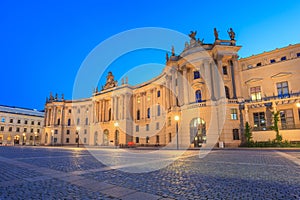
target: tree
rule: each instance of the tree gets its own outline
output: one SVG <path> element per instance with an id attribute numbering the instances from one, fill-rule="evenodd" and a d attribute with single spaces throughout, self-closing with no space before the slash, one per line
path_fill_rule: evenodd
<path id="1" fill-rule="evenodd" d="M 252 140 L 252 128 L 247 121 L 245 124 L 245 135 L 247 144 L 249 144 Z"/>
<path id="2" fill-rule="evenodd" d="M 280 113 L 279 112 L 279 111 L 275 112 L 272 113 L 273 117 L 273 126 L 271 126 L 271 129 L 275 131 L 276 133 L 276 135 L 275 142 L 279 142 L 278 143 L 282 142 L 282 135 L 280 135 L 279 130 L 278 124 L 279 120 Z"/>

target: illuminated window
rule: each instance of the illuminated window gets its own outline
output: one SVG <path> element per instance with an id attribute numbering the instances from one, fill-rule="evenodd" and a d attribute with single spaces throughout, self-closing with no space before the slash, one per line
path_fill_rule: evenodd
<path id="1" fill-rule="evenodd" d="M 228 75 L 227 66 L 223 66 L 222 68 L 223 74 L 224 75 Z"/>
<path id="2" fill-rule="evenodd" d="M 151 97 L 149 93 L 147 96 L 147 101 L 150 101 L 151 99 Z"/>
<path id="3" fill-rule="evenodd" d="M 285 82 L 281 82 L 276 84 L 277 86 L 278 97 L 281 98 L 289 97 L 289 92 L 288 83 L 286 80 Z"/>
<path id="4" fill-rule="evenodd" d="M 265 128 L 266 126 L 265 113 L 263 112 L 256 112 L 258 113 L 253 113 L 254 124 L 254 128 L 258 127 L 262 127 Z"/>
<path id="5" fill-rule="evenodd" d="M 261 100 L 261 87 L 259 86 L 255 87 L 251 87 L 250 90 L 251 99 L 254 101 L 258 101 Z"/>
<path id="6" fill-rule="evenodd" d="M 194 71 L 194 79 L 199 79 L 200 77 L 200 72 L 198 71 Z"/>
<path id="7" fill-rule="evenodd" d="M 231 111 L 231 119 L 233 120 L 237 120 L 238 119 L 238 115 L 237 110 L 236 108 L 232 108 Z"/>
<path id="8" fill-rule="evenodd" d="M 139 97 L 137 97 L 137 103 L 140 103 L 141 102 L 141 98 Z"/>

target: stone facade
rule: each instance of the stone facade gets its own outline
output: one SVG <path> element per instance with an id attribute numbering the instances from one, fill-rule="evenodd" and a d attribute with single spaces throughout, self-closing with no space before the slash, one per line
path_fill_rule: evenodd
<path id="1" fill-rule="evenodd" d="M 36 110 L 14 107 L 4 106 L 0 106 L 0 145 L 39 145 L 41 136 L 43 134 L 44 122 L 44 113 Z"/>
<path id="2" fill-rule="evenodd" d="M 207 144 L 214 145 L 221 141 L 226 146 L 239 146 L 244 139 L 244 124 L 248 121 L 253 128 L 254 140 L 263 140 L 274 139 L 272 133 L 268 133 L 272 122 L 272 111 L 280 111 L 281 115 L 280 127 L 283 138 L 292 141 L 300 141 L 299 112 L 300 103 L 299 86 L 300 44 L 290 46 L 246 58 L 239 59 L 238 52 L 241 46 L 237 46 L 232 32 L 229 40 L 222 40 L 217 37 L 213 44 L 207 44 L 195 38 L 196 32 L 191 32 L 191 40 L 185 44 L 185 48 L 180 55 L 175 55 L 173 48 L 171 56 L 166 55 L 166 66 L 160 75 L 145 83 L 134 86 L 129 85 L 127 80 L 118 86 L 111 72 L 107 77 L 107 82 L 101 91 L 95 90 L 92 97 L 86 99 L 68 100 L 50 97 L 47 101 L 45 107 L 45 131 L 41 142 L 46 145 L 66 145 L 83 144 L 93 146 L 115 146 L 124 145 L 132 142 L 138 145 L 157 145 L 182 148 L 191 147 L 197 147 Z M 178 122 L 174 117 L 178 116 Z"/>

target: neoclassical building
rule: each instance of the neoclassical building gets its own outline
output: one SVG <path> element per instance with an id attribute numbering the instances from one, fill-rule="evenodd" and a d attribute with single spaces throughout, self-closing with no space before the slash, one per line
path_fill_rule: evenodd
<path id="1" fill-rule="evenodd" d="M 43 134 L 44 124 L 44 112 L 38 111 L 38 110 L 9 106 L 0 105 L 0 145 L 39 145 L 40 143 L 41 135 Z"/>
<path id="2" fill-rule="evenodd" d="M 50 95 L 45 104 L 45 128 L 41 143 L 48 145 L 65 145 L 116 146 L 133 143 L 137 145 L 157 145 L 183 148 L 190 147 L 199 147 L 205 144 L 224 144 L 228 147 L 240 145 L 244 139 L 244 125 L 247 121 L 253 128 L 253 140 L 262 141 L 275 139 L 275 132 L 269 129 L 272 124 L 272 111 L 280 111 L 280 131 L 284 140 L 295 141 L 300 141 L 300 89 L 300 69 L 300 44 L 292 45 L 279 49 L 239 59 L 238 52 L 242 46 L 236 45 L 235 34 L 232 29 L 228 32 L 229 36 L 228 40 L 219 39 L 218 34 L 215 28 L 215 41 L 211 43 L 204 43 L 195 37 L 197 32 L 190 32 L 190 41 L 185 43 L 185 49 L 177 56 L 173 47 L 170 57 L 167 53 L 165 68 L 160 75 L 144 83 L 133 86 L 128 84 L 128 80 L 122 80 L 119 85 L 110 71 L 107 77 L 106 83 L 99 92 L 97 88 L 91 97 L 85 99 L 69 100 Z"/>

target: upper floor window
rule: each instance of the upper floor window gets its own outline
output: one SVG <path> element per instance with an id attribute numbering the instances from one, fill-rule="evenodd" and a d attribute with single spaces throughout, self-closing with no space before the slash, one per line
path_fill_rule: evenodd
<path id="1" fill-rule="evenodd" d="M 238 118 L 238 113 L 236 108 L 232 108 L 231 111 L 231 119 L 233 120 L 237 120 Z"/>
<path id="2" fill-rule="evenodd" d="M 31 125 L 34 125 L 34 121 L 31 121 Z"/>
<path id="3" fill-rule="evenodd" d="M 71 124 L 71 119 L 69 117 L 68 122 L 68 126 L 72 125 Z"/>
<path id="4" fill-rule="evenodd" d="M 10 123 L 13 123 L 13 119 L 10 119 Z"/>
<path id="5" fill-rule="evenodd" d="M 137 110 L 137 115 L 136 119 L 139 120 L 140 120 L 140 110 Z"/>
<path id="6" fill-rule="evenodd" d="M 27 128 L 24 128 L 23 132 L 24 130 L 25 134 L 27 132 Z"/>
<path id="7" fill-rule="evenodd" d="M 300 52 L 296 54 L 298 58 L 299 57 L 300 57 Z"/>
<path id="8" fill-rule="evenodd" d="M 77 125 L 81 124 L 80 123 L 80 118 L 77 118 Z"/>
<path id="9" fill-rule="evenodd" d="M 168 126 L 171 126 L 171 121 L 172 121 L 170 116 L 169 118 L 168 116 Z"/>
<path id="10" fill-rule="evenodd" d="M 78 115 L 80 113 L 80 109 L 78 109 L 77 111 Z"/>
<path id="11" fill-rule="evenodd" d="M 37 122 L 37 125 L 41 125 L 41 122 Z"/>
<path id="12" fill-rule="evenodd" d="M 149 93 L 147 96 L 147 101 L 150 101 L 151 99 L 151 95 Z"/>
<path id="13" fill-rule="evenodd" d="M 282 56 L 284 57 L 281 57 L 281 61 L 285 61 L 286 60 L 286 56 Z"/>
<path id="14" fill-rule="evenodd" d="M 228 87 L 226 85 L 225 88 L 225 95 L 227 99 L 230 99 L 230 92 Z"/>
<path id="15" fill-rule="evenodd" d="M 282 98 L 287 97 L 289 97 L 289 93 L 288 82 L 286 81 L 284 82 L 280 82 L 276 84 L 277 86 L 278 97 Z"/>
<path id="16" fill-rule="evenodd" d="M 19 125 L 21 122 L 20 118 L 17 122 Z"/>
<path id="17" fill-rule="evenodd" d="M 66 130 L 66 134 L 70 135 L 68 134 L 70 134 L 70 130 Z"/>
<path id="18" fill-rule="evenodd" d="M 233 129 L 233 140 L 239 140 L 239 129 Z"/>
<path id="19" fill-rule="evenodd" d="M 150 118 L 150 108 L 147 108 L 147 118 Z"/>
<path id="20" fill-rule="evenodd" d="M 28 121 L 26 120 L 25 119 L 24 124 L 28 124 Z"/>
<path id="21" fill-rule="evenodd" d="M 271 63 L 275 63 L 277 61 L 275 59 L 271 59 L 270 62 Z"/>
<path id="22" fill-rule="evenodd" d="M 108 115 L 108 121 L 111 121 L 111 117 L 113 116 L 111 116 L 112 112 L 111 114 L 111 109 L 110 107 L 108 113 L 109 117 Z"/>
<path id="23" fill-rule="evenodd" d="M 149 131 L 149 124 L 146 124 L 146 131 Z"/>
<path id="24" fill-rule="evenodd" d="M 197 90 L 195 93 L 195 96 L 196 102 L 202 102 L 202 99 L 201 90 Z"/>
<path id="25" fill-rule="evenodd" d="M 200 77 L 200 72 L 198 71 L 194 71 L 194 79 L 199 79 Z"/>
<path id="26" fill-rule="evenodd" d="M 1 126 L 0 131 L 4 131 L 4 126 Z"/>
<path id="27" fill-rule="evenodd" d="M 9 132 L 12 132 L 12 127 L 9 127 Z"/>
<path id="28" fill-rule="evenodd" d="M 57 125 L 60 125 L 60 118 L 58 118 L 57 121 Z"/>
<path id="29" fill-rule="evenodd" d="M 157 93 L 157 97 L 160 97 L 160 90 L 158 90 Z"/>
<path id="30" fill-rule="evenodd" d="M 156 125 L 156 130 L 159 130 L 159 122 L 157 122 Z"/>
<path id="31" fill-rule="evenodd" d="M 160 116 L 160 105 L 157 105 L 157 116 Z"/>
<path id="32" fill-rule="evenodd" d="M 88 125 L 88 118 L 86 118 L 85 121 L 85 125 Z"/>
<path id="33" fill-rule="evenodd" d="M 136 132 L 139 132 L 139 125 L 136 125 Z"/>
<path id="34" fill-rule="evenodd" d="M 40 133 L 40 129 L 37 129 L 37 133 Z"/>
<path id="35" fill-rule="evenodd" d="M 20 128 L 18 126 L 16 129 L 16 132 L 20 132 Z"/>
<path id="36" fill-rule="evenodd" d="M 140 103 L 141 102 L 141 98 L 139 97 L 137 97 L 137 103 Z"/>
<path id="37" fill-rule="evenodd" d="M 3 117 L 2 116 L 1 122 L 5 123 L 3 122 L 5 122 L 5 118 Z"/>
<path id="38" fill-rule="evenodd" d="M 223 66 L 222 68 L 223 74 L 224 75 L 228 75 L 227 66 Z"/>
<path id="39" fill-rule="evenodd" d="M 261 100 L 261 87 L 259 86 L 255 86 L 257 87 L 251 87 L 250 90 L 251 99 L 254 101 Z"/>

